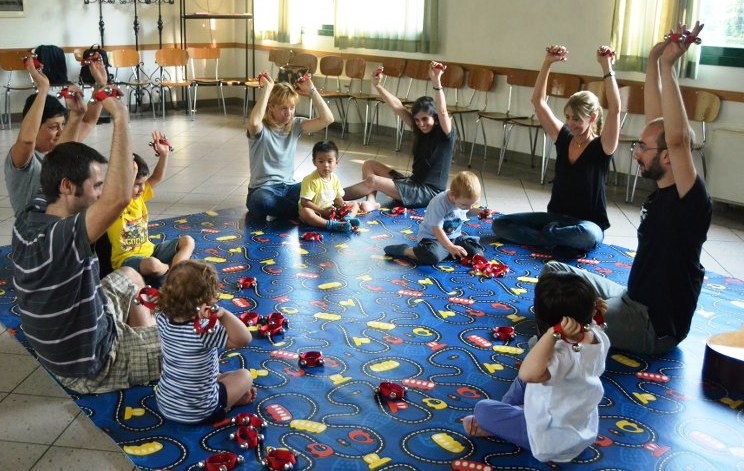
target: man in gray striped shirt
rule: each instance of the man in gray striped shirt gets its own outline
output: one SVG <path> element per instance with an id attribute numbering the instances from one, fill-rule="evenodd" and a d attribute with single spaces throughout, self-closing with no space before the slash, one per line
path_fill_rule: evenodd
<path id="1" fill-rule="evenodd" d="M 119 99 L 108 97 L 101 102 L 114 121 L 110 161 L 89 146 L 75 142 L 61 143 L 44 158 L 40 179 L 46 205 L 40 199 L 17 216 L 12 241 L 15 286 L 23 329 L 41 364 L 57 377 L 62 385 L 79 393 L 101 393 L 147 383 L 158 378 L 160 373 L 160 345 L 154 318 L 148 309 L 132 302 L 144 282 L 134 269 L 121 269 L 101 279 L 98 260 L 93 245 L 129 203 L 134 177 L 129 138 L 127 109 Z"/>

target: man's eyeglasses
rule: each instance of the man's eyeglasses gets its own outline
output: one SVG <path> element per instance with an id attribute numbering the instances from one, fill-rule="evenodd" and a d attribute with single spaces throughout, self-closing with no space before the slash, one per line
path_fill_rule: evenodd
<path id="1" fill-rule="evenodd" d="M 633 141 L 630 148 L 632 154 L 637 149 L 641 152 L 645 152 L 649 150 L 655 150 L 659 151 L 666 150 L 666 147 L 649 147 L 644 143 L 641 141 Z"/>

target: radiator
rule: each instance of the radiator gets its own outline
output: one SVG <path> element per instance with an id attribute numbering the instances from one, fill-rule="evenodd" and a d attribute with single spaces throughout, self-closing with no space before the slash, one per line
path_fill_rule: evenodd
<path id="1" fill-rule="evenodd" d="M 744 185 L 741 181 L 744 177 L 744 129 L 731 129 L 719 128 L 712 131 L 710 141 L 706 147 L 707 181 L 709 191 L 713 199 L 744 206 Z"/>

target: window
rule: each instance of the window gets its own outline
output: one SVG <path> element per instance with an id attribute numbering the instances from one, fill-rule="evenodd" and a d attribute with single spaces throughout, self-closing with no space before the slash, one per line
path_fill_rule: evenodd
<path id="1" fill-rule="evenodd" d="M 744 0 L 701 0 L 701 16 L 704 20 L 705 26 L 701 35 L 704 41 L 702 44 L 700 60 L 700 64 L 736 67 L 744 67 Z"/>
<path id="2" fill-rule="evenodd" d="M 361 3 L 357 0 L 264 0 L 255 3 L 255 25 L 258 38 L 303 45 L 305 37 L 334 36 L 334 45 L 339 48 L 353 47 L 414 52 L 435 52 L 438 48 L 438 0 L 375 0 L 374 5 Z"/>

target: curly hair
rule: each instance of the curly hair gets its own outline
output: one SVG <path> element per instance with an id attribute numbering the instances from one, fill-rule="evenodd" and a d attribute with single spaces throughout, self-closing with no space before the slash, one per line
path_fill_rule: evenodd
<path id="1" fill-rule="evenodd" d="M 216 270 L 211 264 L 191 260 L 187 260 L 171 267 L 163 286 L 159 289 L 158 308 L 168 319 L 189 320 L 195 318 L 201 305 L 213 303 L 217 297 L 219 282 Z"/>

